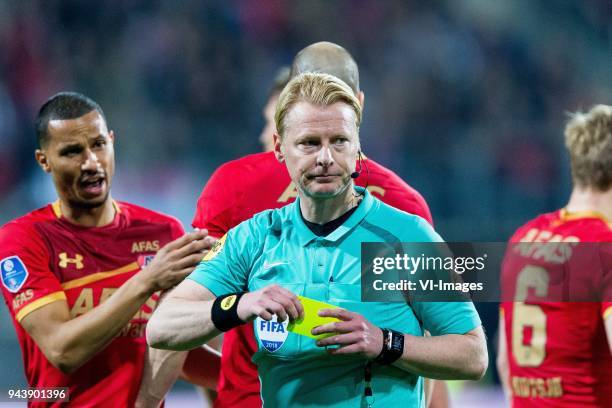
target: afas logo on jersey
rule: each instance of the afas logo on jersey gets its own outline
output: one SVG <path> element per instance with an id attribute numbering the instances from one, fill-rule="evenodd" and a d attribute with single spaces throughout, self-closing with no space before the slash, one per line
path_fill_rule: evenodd
<path id="1" fill-rule="evenodd" d="M 13 310 L 16 311 L 22 306 L 33 298 L 35 292 L 31 289 L 27 289 L 21 293 L 17 294 L 13 300 Z"/>
<path id="2" fill-rule="evenodd" d="M 3 285 L 9 292 L 14 293 L 18 292 L 26 281 L 28 274 L 26 266 L 18 256 L 10 256 L 0 261 L 0 277 Z"/>
<path id="3" fill-rule="evenodd" d="M 270 352 L 274 352 L 280 348 L 285 342 L 288 336 L 288 319 L 283 322 L 278 322 L 275 314 L 272 319 L 273 320 L 267 321 L 259 317 L 254 321 L 255 329 L 260 342 L 263 347 Z"/>
<path id="4" fill-rule="evenodd" d="M 131 248 L 132 253 L 151 252 L 155 252 L 159 250 L 160 248 L 160 244 L 158 240 L 153 240 L 155 241 L 141 241 L 133 242 L 132 245 L 132 250 Z"/>
<path id="5" fill-rule="evenodd" d="M 206 255 L 203 257 L 202 261 L 209 261 L 213 259 L 219 254 L 224 246 L 227 234 L 226 234 L 216 242 Z"/>

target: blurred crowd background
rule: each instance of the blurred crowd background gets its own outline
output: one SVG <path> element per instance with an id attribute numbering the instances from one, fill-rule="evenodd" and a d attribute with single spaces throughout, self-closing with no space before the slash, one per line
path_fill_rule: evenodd
<path id="1" fill-rule="evenodd" d="M 113 197 L 171 213 L 189 226 L 199 192 L 213 170 L 225 161 L 260 150 L 257 138 L 264 124 L 261 112 L 277 68 L 290 63 L 296 52 L 314 41 L 329 40 L 345 46 L 358 62 L 366 101 L 361 137 L 365 153 L 394 170 L 427 198 L 438 230 L 449 241 L 504 241 L 517 226 L 536 214 L 563 206 L 570 190 L 570 176 L 562 135 L 568 112 L 587 109 L 595 103 L 612 103 L 612 4 L 607 0 L 511 0 L 507 1 L 325 0 L 292 1 L 278 0 L 100 0 L 96 1 L 44 0 L 0 0 L 0 225 L 55 198 L 50 179 L 37 168 L 32 154 L 36 146 L 33 122 L 38 109 L 50 95 L 62 90 L 81 91 L 100 103 L 116 136 L 117 169 Z M 3 307 L 0 336 L 0 349 L 16 352 L 11 325 Z M 20 358 L 15 356 L 17 374 L 22 373 Z"/>

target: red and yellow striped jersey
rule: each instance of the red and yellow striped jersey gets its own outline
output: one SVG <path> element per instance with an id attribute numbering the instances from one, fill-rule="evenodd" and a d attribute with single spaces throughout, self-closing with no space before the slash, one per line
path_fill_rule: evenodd
<path id="1" fill-rule="evenodd" d="M 106 300 L 129 278 L 140 271 L 162 246 L 183 234 L 183 228 L 177 219 L 130 204 L 115 202 L 116 215 L 112 223 L 103 227 L 89 228 L 76 225 L 63 218 L 58 202 L 32 212 L 5 225 L 0 230 L 0 271 L 2 275 L 2 290 L 6 304 L 12 316 L 22 351 L 27 381 L 31 387 L 68 387 L 71 405 L 77 406 L 131 406 L 135 401 L 140 384 L 146 348 L 145 327 L 159 300 L 159 294 L 154 294 L 113 341 L 74 373 L 67 375 L 51 365 L 34 341 L 19 323 L 28 314 L 54 301 L 66 301 L 72 318 L 85 314 Z M 32 406 L 49 406 L 53 403 L 31 403 Z"/>
<path id="2" fill-rule="evenodd" d="M 612 407 L 612 359 L 605 332 L 604 318 L 612 312 L 612 265 L 609 248 L 601 243 L 612 242 L 612 230 L 607 220 L 597 213 L 591 212 L 569 214 L 565 209 L 542 215 L 520 228 L 511 239 L 512 243 L 543 243 L 528 255 L 507 255 L 502 270 L 502 281 L 509 285 L 512 292 L 520 295 L 516 302 L 503 302 L 501 311 L 505 329 L 513 407 Z M 556 301 L 568 296 L 572 298 L 589 296 L 590 302 L 564 302 Z"/>

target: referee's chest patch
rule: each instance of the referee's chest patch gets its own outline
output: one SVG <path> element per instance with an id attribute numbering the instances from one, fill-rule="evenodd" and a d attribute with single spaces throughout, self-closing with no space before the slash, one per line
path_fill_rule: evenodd
<path id="1" fill-rule="evenodd" d="M 285 342 L 288 336 L 288 319 L 283 322 L 278 322 L 275 314 L 272 319 L 273 320 L 267 321 L 259 317 L 254 322 L 257 335 L 263 348 L 270 352 L 274 352 L 280 348 Z"/>
<path id="2" fill-rule="evenodd" d="M 0 261 L 0 276 L 3 286 L 5 286 L 9 292 L 14 293 L 18 292 L 27 279 L 28 273 L 26 266 L 18 256 L 11 256 Z"/>

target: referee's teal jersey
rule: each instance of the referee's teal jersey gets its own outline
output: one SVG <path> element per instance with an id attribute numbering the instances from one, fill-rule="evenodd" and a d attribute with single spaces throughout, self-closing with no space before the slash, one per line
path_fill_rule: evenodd
<path id="1" fill-rule="evenodd" d="M 341 226 L 325 237 L 317 237 L 305 224 L 300 213 L 300 200 L 279 209 L 261 212 L 230 231 L 188 278 L 209 289 L 216 296 L 243 291 L 255 291 L 275 282 L 296 294 L 333 304 L 361 314 L 375 325 L 418 336 L 427 329 L 433 336 L 447 334 L 465 334 L 481 325 L 478 315 L 471 302 L 415 302 L 409 305 L 403 303 L 361 302 L 361 279 L 360 258 L 362 242 L 434 242 L 442 240 L 428 223 L 419 217 L 405 213 L 381 202 L 362 189 L 358 189 L 365 196 L 357 209 Z M 253 323 L 259 347 L 252 360 L 257 364 L 262 387 L 261 395 L 265 407 L 353 407 L 366 406 L 364 372 L 366 361 L 360 356 L 329 356 L 323 348 L 317 347 L 313 339 L 287 331 L 286 324 L 270 323 L 257 318 Z M 418 375 L 394 367 L 373 364 L 372 372 L 373 407 L 405 406 L 410 407 L 424 406 L 423 381 Z"/>

